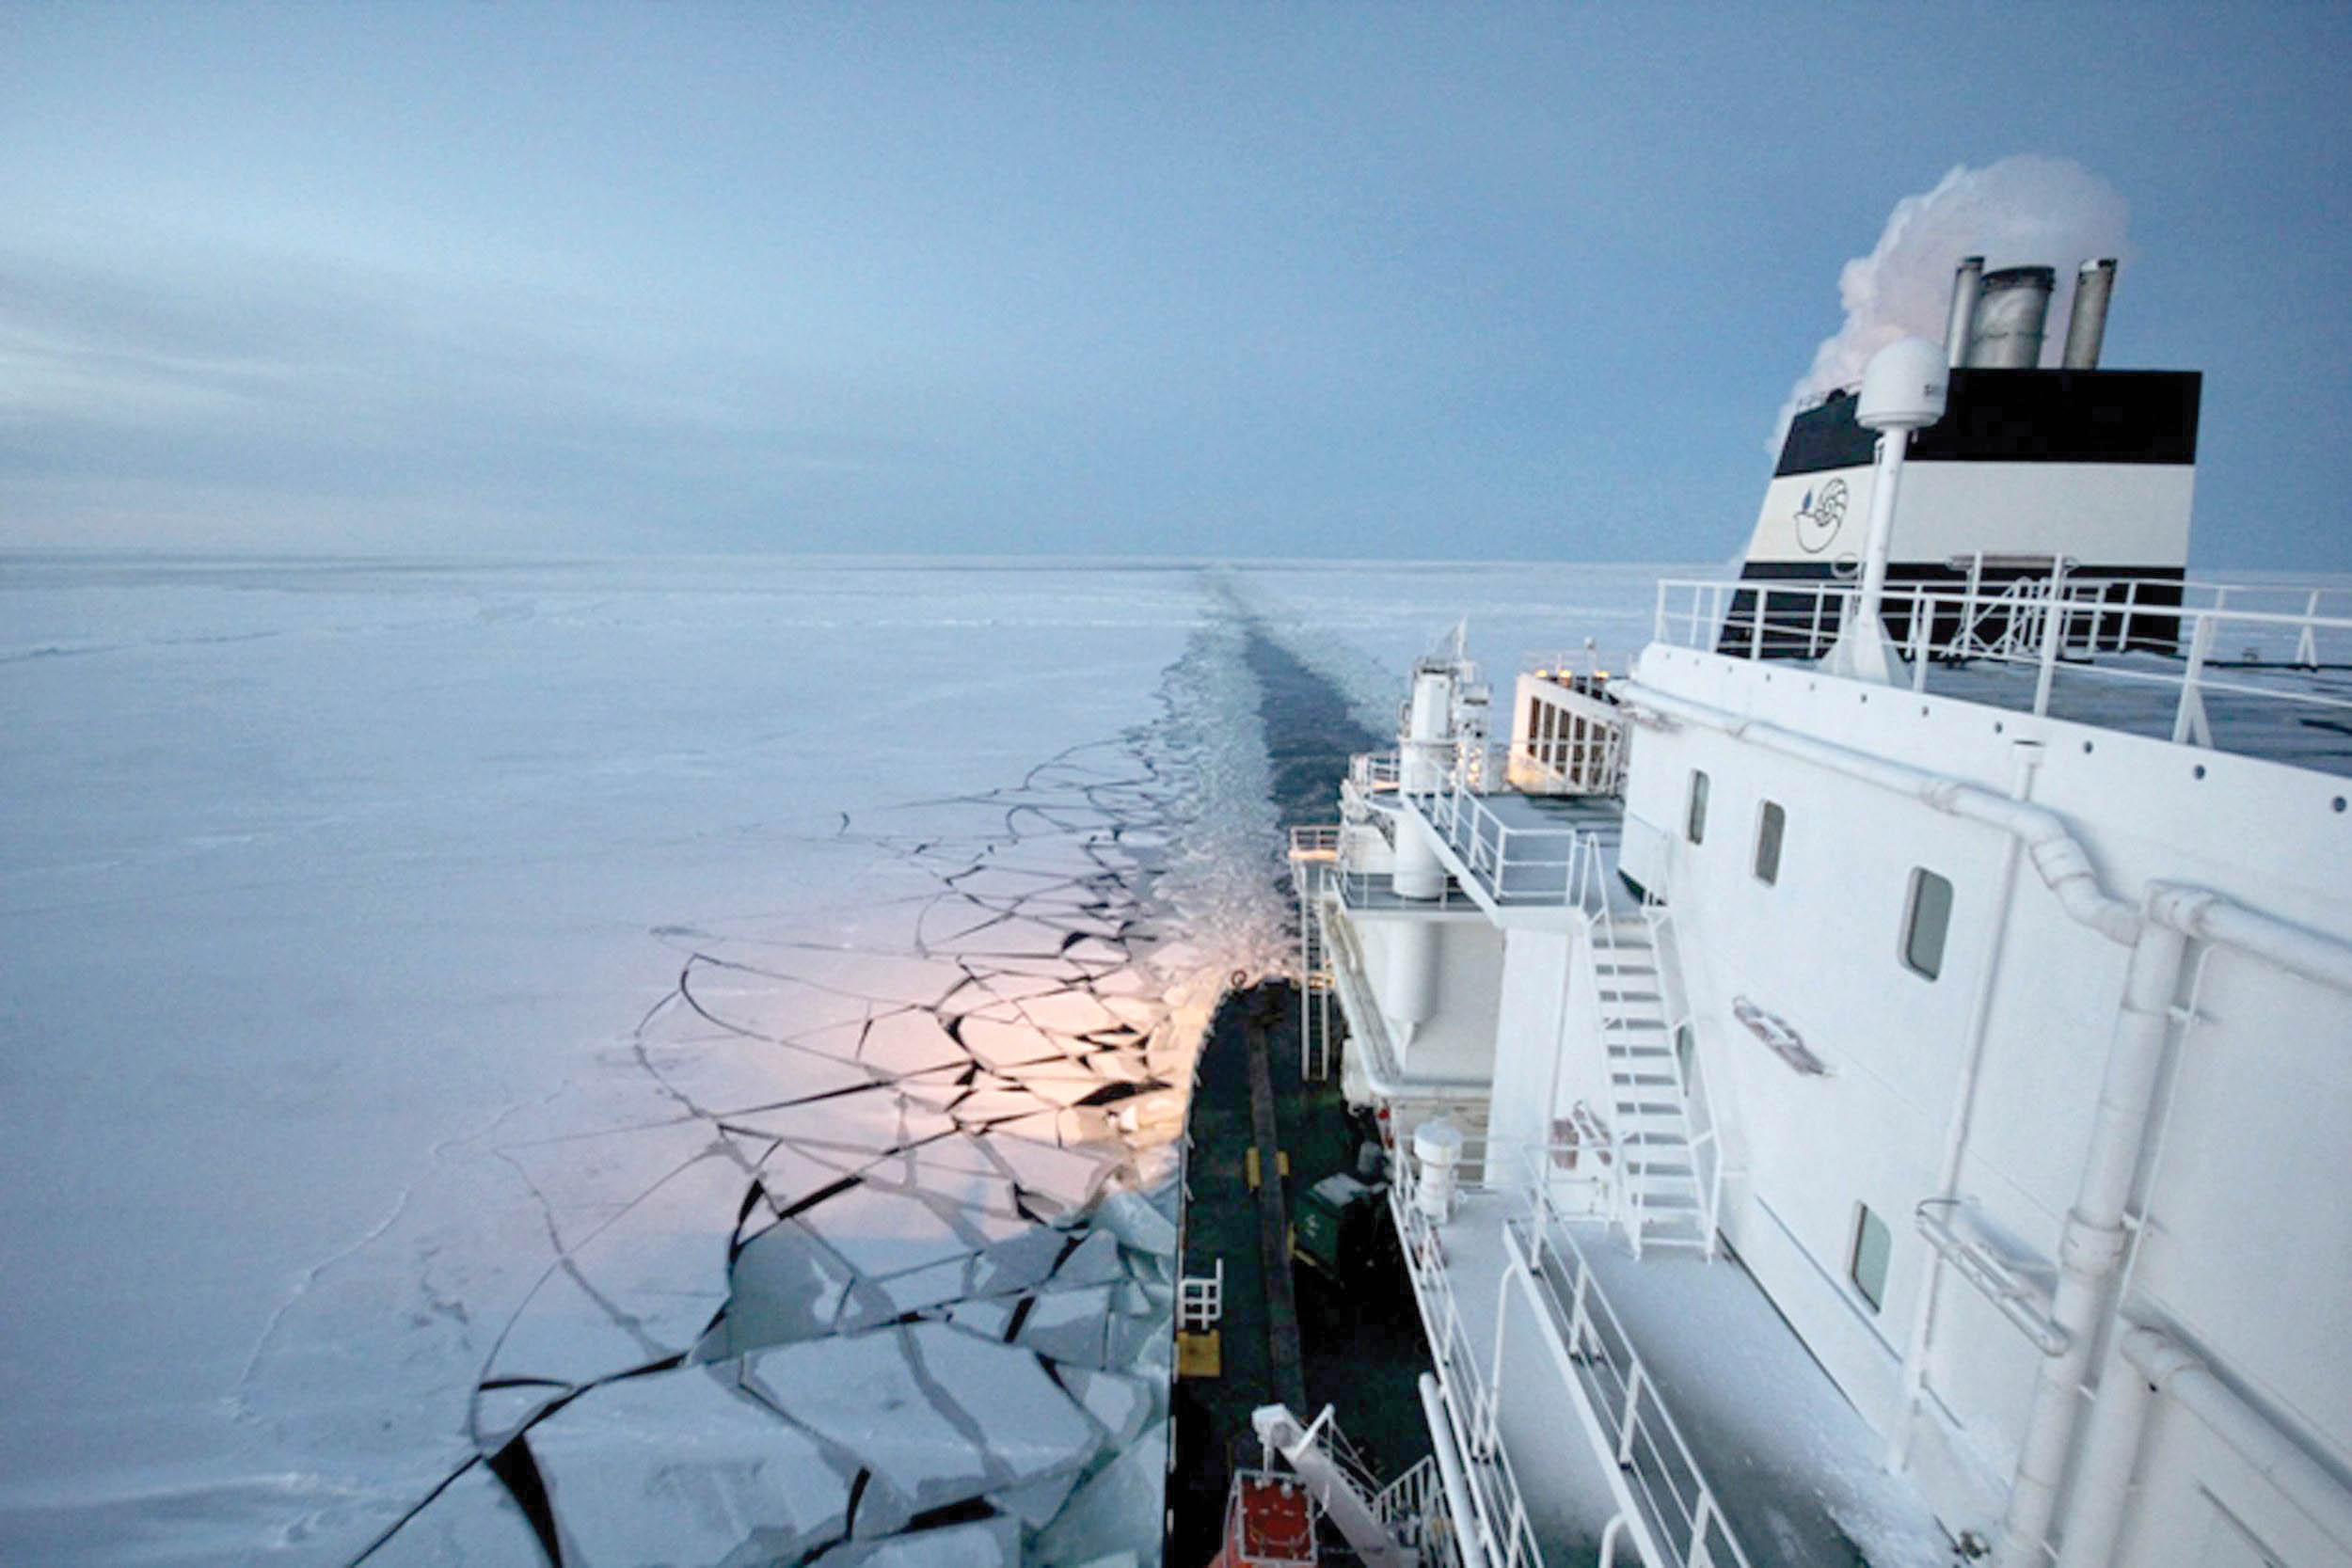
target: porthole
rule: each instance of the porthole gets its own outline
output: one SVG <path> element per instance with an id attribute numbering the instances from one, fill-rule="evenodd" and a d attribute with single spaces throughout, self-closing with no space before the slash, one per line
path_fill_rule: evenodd
<path id="1" fill-rule="evenodd" d="M 1873 1314 L 1883 1308 L 1891 1258 L 1892 1236 L 1887 1225 L 1866 1204 L 1857 1204 L 1857 1215 L 1849 1261 L 1849 1277 Z"/>
<path id="2" fill-rule="evenodd" d="M 1945 877 L 1922 867 L 1912 868 L 1900 955 L 1905 967 L 1931 981 L 1939 977 L 1949 924 L 1952 902 L 1952 885 Z"/>
<path id="3" fill-rule="evenodd" d="M 1780 865 L 1785 826 L 1785 811 L 1777 802 L 1767 800 L 1762 803 L 1758 817 L 1754 862 L 1754 873 L 1757 879 L 1768 885 L 1775 885 Z"/>

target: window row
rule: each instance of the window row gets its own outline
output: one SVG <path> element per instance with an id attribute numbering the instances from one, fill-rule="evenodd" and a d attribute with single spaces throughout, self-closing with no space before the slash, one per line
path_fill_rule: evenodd
<path id="1" fill-rule="evenodd" d="M 1936 979 L 1940 974 L 1951 914 L 1953 889 L 1949 879 L 1924 866 L 1912 867 L 1898 954 L 1905 967 L 1928 979 Z M 1768 799 L 1761 801 L 1757 815 L 1752 863 L 1755 879 L 1769 886 L 1778 883 L 1787 830 L 1787 812 L 1779 802 Z M 1706 771 L 1693 769 L 1690 776 L 1684 829 L 1685 839 L 1694 847 L 1706 842 L 1710 780 Z"/>

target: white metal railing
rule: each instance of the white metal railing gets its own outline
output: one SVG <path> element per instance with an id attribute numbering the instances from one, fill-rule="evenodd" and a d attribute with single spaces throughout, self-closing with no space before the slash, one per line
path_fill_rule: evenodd
<path id="1" fill-rule="evenodd" d="M 1612 1451 L 1609 1458 L 1644 1519 L 1645 1532 L 1677 1568 L 1750 1568 L 1747 1558 L 1626 1329 L 1550 1202 L 1548 1177 L 1558 1149 L 1466 1138 L 1463 1153 L 1479 1145 L 1481 1178 L 1462 1180 L 1464 1191 L 1491 1191 L 1524 1206 L 1503 1221 L 1504 1237 L 1546 1307 L 1547 1327 Z M 1470 1450 L 1472 1503 L 1497 1568 L 1541 1561 L 1507 1449 L 1499 1441 L 1502 1389 L 1467 1334 L 1446 1266 L 1443 1231 L 1421 1208 L 1415 1162 L 1401 1149 L 1394 1154 L 1390 1201 L 1452 1422 Z M 1501 1322 L 1489 1355 L 1500 1355 Z M 1527 1173 L 1516 1181 L 1504 1175 L 1515 1167 Z"/>
<path id="2" fill-rule="evenodd" d="M 1581 872 L 1585 885 L 1573 890 L 1579 900 L 1598 894 L 1598 911 L 1588 928 L 1588 941 L 1576 944 L 1577 989 L 1586 1000 L 1585 1011 L 1595 1043 L 1602 1053 L 1604 1070 L 1613 1084 L 1615 1069 L 1608 1065 L 1608 1012 L 1601 1001 L 1600 957 L 1606 951 L 1613 970 L 1613 989 L 1623 990 L 1624 954 L 1614 939 L 1604 890 L 1592 886 L 1596 875 L 1589 862 Z M 1609 1119 L 1616 1156 L 1608 1188 L 1610 1216 L 1625 1233 L 1637 1259 L 1641 1252 L 1645 1182 L 1634 1180 L 1629 1164 L 1639 1156 L 1626 1138 L 1613 1106 Z"/>
<path id="3" fill-rule="evenodd" d="M 2352 590 L 2070 577 L 2063 573 L 1985 585 L 1973 574 L 1962 586 L 1889 585 L 1883 600 L 1890 634 L 1908 662 L 1910 686 L 1916 691 L 1948 686 L 1956 670 L 1983 663 L 2036 670 L 2030 712 L 2048 714 L 2057 673 L 2063 668 L 2070 683 L 2090 679 L 2169 696 L 2171 740 L 2211 747 L 2215 743 L 2206 700 L 2221 696 L 2323 711 L 2331 726 L 2352 718 Z M 1658 641 L 1736 657 L 1819 658 L 1831 648 L 1857 594 L 1851 582 L 1667 579 L 1659 585 L 1652 629 Z M 1965 690 L 1971 700 L 2001 702 L 1979 682 Z"/>
<path id="4" fill-rule="evenodd" d="M 1746 1557 L 1641 1356 L 1574 1240 L 1542 1207 L 1539 1195 L 1535 1212 L 1506 1227 L 1506 1235 L 1539 1290 L 1553 1331 L 1565 1344 L 1569 1363 L 1603 1432 L 1613 1442 L 1613 1460 L 1642 1513 L 1649 1534 L 1670 1563 L 1685 1568 L 1748 1567 Z"/>
<path id="5" fill-rule="evenodd" d="M 1608 675 L 1609 668 L 1603 666 L 1597 641 L 1589 640 L 1582 648 L 1575 650 L 1535 650 L 1521 652 L 1517 668 L 1534 673 L 1540 677 L 1565 680 L 1579 676 Z M 1621 663 L 1614 667 L 1621 672 L 1628 665 Z"/>
<path id="6" fill-rule="evenodd" d="M 1690 1159 L 1699 1243 L 1709 1259 L 1716 1254 L 1721 1164 L 1711 1117 L 1703 1129 L 1693 1108 L 1690 1073 L 1680 1059 L 1677 1028 L 1689 1022 L 1677 986 L 1670 994 L 1667 975 L 1670 932 L 1662 906 L 1645 895 L 1639 919 L 1650 941 L 1646 949 L 1626 943 L 1604 881 L 1598 855 L 1586 860 L 1576 901 L 1589 913 L 1589 940 L 1580 946 L 1580 980 L 1589 1003 L 1586 1010 L 1613 1084 L 1618 1070 L 1607 1062 L 1611 1011 L 1600 1000 L 1603 989 L 1625 992 L 1629 956 L 1647 952 L 1660 990 L 1656 1016 L 1664 1032 L 1659 1043 L 1665 1053 L 1675 1104 L 1681 1116 L 1682 1153 Z M 1659 1148 L 1651 1143 L 1636 1143 L 1617 1128 L 1618 1168 L 1613 1212 L 1637 1259 L 1644 1249 Z M 1627 1058 L 1624 1087 L 1638 1100 L 1657 1087 L 1633 1082 L 1641 1068 L 1636 1058 Z M 1605 983 L 1598 969 L 1605 959 L 1613 972 Z M 1624 1020 L 1637 1014 L 1621 1006 L 1615 1016 Z"/>
<path id="7" fill-rule="evenodd" d="M 1375 1513 L 1404 1544 L 1418 1551 L 1420 1568 L 1458 1568 L 1461 1560 L 1454 1532 L 1460 1526 L 1453 1520 L 1443 1491 L 1442 1480 L 1435 1456 L 1424 1455 L 1375 1497 Z"/>
<path id="8" fill-rule="evenodd" d="M 1583 861 L 1599 857 L 1601 848 L 1591 834 L 1573 828 L 1509 824 L 1488 805 L 1485 794 L 1456 772 L 1446 776 L 1436 793 L 1420 802 L 1432 822 L 1497 904 L 1518 902 L 1559 903 L 1567 901 L 1579 884 Z"/>
<path id="9" fill-rule="evenodd" d="M 1214 1327 L 1221 1321 L 1224 1280 L 1224 1266 L 1222 1257 L 1216 1259 L 1213 1274 L 1206 1275 L 1184 1275 L 1180 1280 L 1178 1309 L 1178 1326 L 1181 1331 L 1191 1333 L 1204 1332 Z"/>
<path id="10" fill-rule="evenodd" d="M 1438 1383 L 1450 1422 L 1470 1450 L 1463 1455 L 1475 1520 L 1455 1522 L 1461 1528 L 1476 1530 L 1486 1545 L 1490 1568 L 1541 1568 L 1542 1559 L 1514 1466 L 1506 1450 L 1491 1441 L 1501 1397 L 1466 1330 L 1446 1265 L 1442 1233 L 1421 1207 L 1414 1160 L 1406 1149 L 1391 1149 L 1391 1212 L 1401 1241 L 1416 1302 L 1438 1372 Z M 1486 1140 L 1465 1138 L 1461 1171 L 1479 1170 L 1480 1180 L 1465 1179 L 1467 1186 L 1481 1185 L 1491 1149 Z M 1475 1168 L 1470 1159 L 1473 1147 L 1479 1151 Z"/>
<path id="11" fill-rule="evenodd" d="M 1652 896 L 1645 896 L 1642 916 L 1651 933 L 1663 1011 L 1667 1024 L 1667 1047 L 1678 1096 L 1684 1105 L 1694 1173 L 1700 1196 L 1706 1256 L 1711 1260 L 1717 1253 L 1725 1156 L 1717 1113 L 1707 1088 L 1694 1037 L 1685 1032 L 1696 1030 L 1681 972 L 1671 910 Z M 1686 1062 L 1680 1043 L 1692 1037 L 1692 1049 Z"/>
<path id="12" fill-rule="evenodd" d="M 1342 829 L 1336 824 L 1320 824 L 1307 826 L 1295 826 L 1290 831 L 1290 858 L 1293 863 L 1307 861 L 1337 861 Z"/>
<path id="13" fill-rule="evenodd" d="M 1330 1014 L 1334 980 L 1320 910 L 1321 891 L 1340 859 L 1343 832 L 1337 824 L 1293 827 L 1289 855 L 1299 923 L 1300 1073 L 1302 1082 L 1322 1082 L 1329 1076 L 1334 1040 Z"/>

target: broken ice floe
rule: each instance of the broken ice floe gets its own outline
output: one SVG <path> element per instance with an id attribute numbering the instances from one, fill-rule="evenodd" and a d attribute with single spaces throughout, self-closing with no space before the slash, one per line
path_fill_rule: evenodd
<path id="1" fill-rule="evenodd" d="M 541 1205 L 553 1261 L 487 1355 L 470 1426 L 476 1456 L 378 1544 L 380 1560 L 414 1560 L 423 1544 L 510 1561 L 523 1541 L 559 1563 L 1081 1564 L 1157 1560 L 1175 1246 L 1173 1157 L 1200 1031 L 1227 960 L 1161 941 L 1154 887 L 1177 793 L 1135 749 L 1101 748 L 1041 768 L 1018 790 L 908 812 L 915 834 L 876 841 L 903 872 L 928 875 L 927 896 L 863 912 L 854 952 L 797 928 L 671 931 L 682 954 L 677 988 L 636 1030 L 634 1060 L 679 1113 L 668 1121 L 501 1148 Z"/>

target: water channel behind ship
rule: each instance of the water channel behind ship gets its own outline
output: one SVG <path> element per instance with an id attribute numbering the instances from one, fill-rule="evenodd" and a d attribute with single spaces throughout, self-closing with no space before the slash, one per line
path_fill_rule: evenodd
<path id="1" fill-rule="evenodd" d="M 1262 1052 L 1279 1159 L 1265 1163 L 1292 1227 L 1310 1187 L 1328 1175 L 1356 1170 L 1359 1146 L 1374 1135 L 1369 1117 L 1350 1116 L 1340 1092 L 1336 1067 L 1325 1082 L 1301 1080 L 1298 993 L 1289 982 L 1271 982 L 1227 996 L 1202 1052 L 1190 1115 L 1184 1266 L 1187 1275 L 1207 1275 L 1223 1259 L 1224 1293 L 1217 1375 L 1180 1377 L 1173 1394 L 1175 1449 L 1168 1484 L 1168 1568 L 1200 1568 L 1216 1555 L 1232 1469 L 1260 1462 L 1249 1412 L 1273 1402 L 1294 1402 L 1302 1420 L 1331 1404 L 1342 1432 L 1383 1484 L 1429 1452 L 1415 1383 L 1429 1362 L 1406 1274 L 1392 1247 L 1376 1251 L 1342 1280 L 1285 1256 L 1287 1238 L 1269 1243 L 1259 1198 L 1248 1184 L 1249 1151 L 1256 1140 L 1250 1058 Z M 1355 721 L 1339 689 L 1251 624 L 1245 657 L 1255 678 L 1281 828 L 1330 819 L 1350 755 L 1380 748 L 1384 739 Z M 1267 1272 L 1267 1251 L 1290 1287 Z"/>

